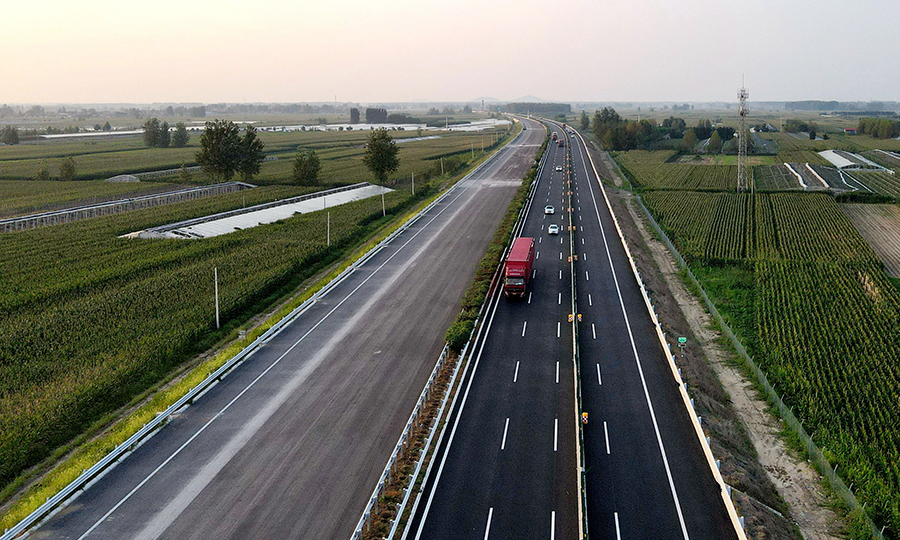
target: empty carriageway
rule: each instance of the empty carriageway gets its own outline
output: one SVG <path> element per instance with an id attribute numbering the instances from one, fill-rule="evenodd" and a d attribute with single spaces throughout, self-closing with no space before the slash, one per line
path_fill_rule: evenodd
<path id="1" fill-rule="evenodd" d="M 532 277 L 525 298 L 518 300 L 497 296 L 491 305 L 486 339 L 478 346 L 460 388 L 459 396 L 406 533 L 407 539 L 578 538 L 577 467 L 575 446 L 574 373 L 572 358 L 572 326 L 568 321 L 571 305 L 569 218 L 564 173 L 554 170 L 565 163 L 565 149 L 551 144 L 533 192 L 533 198 L 520 236 L 534 237 L 536 253 Z M 559 224 L 561 231 L 557 236 L 547 233 L 549 224 Z M 545 205 L 554 205 L 554 214 L 544 214 Z"/>
<path id="2" fill-rule="evenodd" d="M 579 257 L 575 265 L 578 311 L 584 316 L 579 326 L 580 374 L 584 410 L 590 414 L 584 433 L 588 529 L 592 538 L 617 539 L 732 539 L 737 537 L 683 402 L 591 165 L 579 138 L 570 137 L 574 197 L 575 249 Z"/>

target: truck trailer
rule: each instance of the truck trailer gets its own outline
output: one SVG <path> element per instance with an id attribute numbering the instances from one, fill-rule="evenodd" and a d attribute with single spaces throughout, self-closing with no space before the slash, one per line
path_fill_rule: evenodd
<path id="1" fill-rule="evenodd" d="M 521 237 L 515 240 L 506 259 L 504 269 L 504 292 L 507 297 L 524 297 L 532 273 L 532 269 L 535 253 L 535 238 Z"/>

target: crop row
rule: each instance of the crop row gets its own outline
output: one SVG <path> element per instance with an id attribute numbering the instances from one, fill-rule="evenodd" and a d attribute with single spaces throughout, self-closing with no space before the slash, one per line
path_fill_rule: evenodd
<path id="1" fill-rule="evenodd" d="M 99 202 L 137 195 L 174 189 L 175 185 L 162 183 L 145 184 L 125 183 L 114 183 L 99 181 L 72 182 L 0 180 L 0 218 L 21 214 L 46 211 L 62 207 L 75 202 Z"/>
<path id="2" fill-rule="evenodd" d="M 767 165 L 757 166 L 753 168 L 753 173 L 756 189 L 762 191 L 780 191 L 787 190 L 802 189 L 795 175 L 790 172 L 784 164 L 778 165 Z"/>
<path id="3" fill-rule="evenodd" d="M 719 166 L 672 164 L 661 164 L 651 165 L 635 164 L 627 167 L 637 184 L 647 189 L 694 190 L 734 190 L 737 186 L 737 166 Z"/>
<path id="4" fill-rule="evenodd" d="M 241 320 L 268 296 L 313 274 L 343 249 L 365 237 L 381 216 L 381 201 L 378 197 L 331 208 L 331 247 L 326 246 L 324 212 L 296 216 L 282 222 L 200 241 L 161 240 L 145 241 L 121 239 L 116 236 L 140 226 L 159 222 L 159 208 L 17 233 L 5 237 L 0 265 L 9 279 L 0 280 L 0 486 L 9 481 L 22 470 L 47 456 L 55 447 L 73 437 L 101 415 L 128 402 L 131 397 L 164 376 L 185 357 L 211 344 L 214 334 L 212 269 L 218 267 L 221 313 L 224 321 Z M 199 210 L 215 206 L 211 200 L 173 205 L 170 213 L 203 215 Z M 387 194 L 388 212 L 396 212 L 410 202 L 408 190 Z M 224 197 L 240 206 L 243 193 Z M 244 195 L 263 197 L 253 189 Z M 416 195 L 428 193 L 424 184 Z"/>
<path id="5" fill-rule="evenodd" d="M 853 171 L 848 173 L 853 179 L 872 192 L 900 199 L 900 175 L 890 173 L 883 171 Z"/>
<path id="6" fill-rule="evenodd" d="M 900 386 L 900 333 L 896 330 L 900 316 L 900 295 L 876 262 L 858 262 L 758 261 L 756 269 L 757 357 L 768 376 L 788 404 L 792 406 L 815 442 L 827 453 L 846 483 L 856 485 L 856 492 L 877 524 L 888 526 L 887 538 L 897 538 L 900 527 L 900 433 L 896 428 L 898 413 L 897 390 Z"/>

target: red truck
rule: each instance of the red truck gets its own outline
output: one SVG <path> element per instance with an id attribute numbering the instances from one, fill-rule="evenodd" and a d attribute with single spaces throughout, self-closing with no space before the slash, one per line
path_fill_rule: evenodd
<path id="1" fill-rule="evenodd" d="M 515 240 L 505 262 L 504 275 L 504 293 L 508 296 L 513 296 L 524 297 L 526 291 L 527 285 L 530 280 L 532 272 L 532 267 L 535 255 L 535 243 L 534 238 L 520 237 Z"/>

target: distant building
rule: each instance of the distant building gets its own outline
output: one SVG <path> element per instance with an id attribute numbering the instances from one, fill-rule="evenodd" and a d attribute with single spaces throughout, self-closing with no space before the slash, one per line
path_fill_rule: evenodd
<path id="1" fill-rule="evenodd" d="M 843 130 L 845 134 L 856 135 L 857 133 L 857 129 L 855 128 L 844 128 L 844 130 Z"/>

